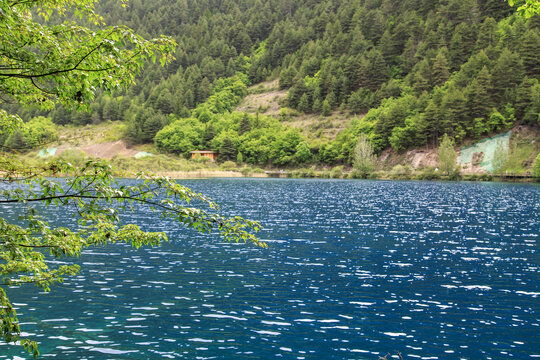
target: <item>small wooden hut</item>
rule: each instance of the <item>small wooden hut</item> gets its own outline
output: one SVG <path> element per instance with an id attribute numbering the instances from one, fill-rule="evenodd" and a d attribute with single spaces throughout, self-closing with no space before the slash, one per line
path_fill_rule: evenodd
<path id="1" fill-rule="evenodd" d="M 206 157 L 210 159 L 214 162 L 216 161 L 218 154 L 217 152 L 209 150 L 199 150 L 195 151 L 191 151 L 191 158 L 193 159 L 202 157 Z"/>

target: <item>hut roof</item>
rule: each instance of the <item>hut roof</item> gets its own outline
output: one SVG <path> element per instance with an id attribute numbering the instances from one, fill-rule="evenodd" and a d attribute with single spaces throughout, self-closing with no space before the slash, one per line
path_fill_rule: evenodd
<path id="1" fill-rule="evenodd" d="M 217 154 L 217 152 L 216 151 L 208 150 L 195 150 L 197 151 L 192 151 L 189 153 L 194 154 Z"/>

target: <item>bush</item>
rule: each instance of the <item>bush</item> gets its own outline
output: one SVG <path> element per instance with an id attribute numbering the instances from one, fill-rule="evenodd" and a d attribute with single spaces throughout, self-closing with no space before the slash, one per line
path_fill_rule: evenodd
<path id="1" fill-rule="evenodd" d="M 436 171 L 434 167 L 427 167 L 421 172 L 417 175 L 417 179 L 422 180 L 437 180 L 441 178 L 440 173 L 441 172 Z"/>
<path id="2" fill-rule="evenodd" d="M 401 165 L 397 165 L 392 168 L 391 173 L 391 175 L 390 173 L 392 179 L 410 179 L 411 171 L 410 167 L 407 165 L 405 166 Z"/>
<path id="3" fill-rule="evenodd" d="M 462 178 L 461 174 L 460 169 L 456 167 L 450 172 L 449 176 L 449 180 L 454 181 L 460 181 Z"/>
<path id="4" fill-rule="evenodd" d="M 492 175 L 488 174 L 481 174 L 477 176 L 478 180 L 479 181 L 492 181 Z"/>
<path id="5" fill-rule="evenodd" d="M 210 162 L 211 160 L 211 159 L 205 156 L 196 156 L 196 157 L 191 159 L 191 161 L 197 163 L 202 164 L 206 164 Z"/>
<path id="6" fill-rule="evenodd" d="M 250 167 L 246 166 L 247 167 L 243 167 L 240 172 L 244 176 L 248 176 L 252 175 L 253 171 L 254 170 Z"/>
<path id="7" fill-rule="evenodd" d="M 14 151 L 26 151 L 32 149 L 36 149 L 58 139 L 58 135 L 55 124 L 48 118 L 40 116 L 32 119 L 18 130 L 13 132 L 5 141 L 4 146 Z"/>
<path id="8" fill-rule="evenodd" d="M 329 175 L 331 179 L 332 178 L 343 178 L 343 172 L 344 166 L 342 165 L 334 167 L 332 170 L 331 170 Z"/>
<path id="9" fill-rule="evenodd" d="M 221 164 L 220 169 L 228 171 L 229 170 L 235 170 L 237 167 L 236 163 L 232 161 L 226 161 Z"/>
<path id="10" fill-rule="evenodd" d="M 80 150 L 76 149 L 67 149 L 63 151 L 58 155 L 58 158 L 75 166 L 82 166 L 88 159 L 88 157 L 86 153 Z"/>
<path id="11" fill-rule="evenodd" d="M 353 170 L 349 175 L 349 178 L 354 179 L 367 179 L 370 174 L 369 172 L 365 172 L 357 170 Z"/>

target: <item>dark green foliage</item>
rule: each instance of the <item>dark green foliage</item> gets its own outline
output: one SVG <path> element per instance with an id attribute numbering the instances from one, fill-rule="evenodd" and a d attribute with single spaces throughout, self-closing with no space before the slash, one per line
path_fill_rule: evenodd
<path id="1" fill-rule="evenodd" d="M 480 72 L 467 89 L 466 94 L 468 101 L 467 105 L 469 114 L 469 117 L 473 119 L 487 117 L 494 104 L 493 104 L 491 95 L 493 91 L 491 80 L 491 76 L 486 66 L 484 66 Z"/>
<path id="2" fill-rule="evenodd" d="M 55 126 L 49 118 L 41 117 L 36 117 L 31 120 L 20 129 L 18 129 L 8 135 L 0 136 L 0 152 L 5 151 L 9 151 L 19 153 L 23 153 L 33 149 L 37 149 L 41 147 L 46 147 L 48 143 L 57 139 L 59 137 Z"/>
<path id="3" fill-rule="evenodd" d="M 231 161 L 236 160 L 237 156 L 237 149 L 235 145 L 231 139 L 227 138 L 225 138 L 220 148 L 219 149 L 219 153 L 218 160 L 222 162 L 227 161 Z"/>
<path id="4" fill-rule="evenodd" d="M 422 145 L 435 146 L 444 132 L 458 144 L 467 139 L 506 129 L 513 124 L 538 124 L 538 81 L 540 77 L 540 29 L 538 16 L 525 20 L 515 16 L 511 7 L 504 0 L 390 1 L 351 1 L 309 0 L 220 1 L 157 0 L 150 2 L 135 1 L 129 4 L 129 11 L 122 11 L 115 0 L 102 0 L 98 10 L 109 24 L 127 24 L 143 35 L 169 34 L 178 42 L 175 58 L 165 69 L 151 63 L 133 85 L 112 95 L 98 94 L 96 101 L 90 105 L 91 113 L 70 113 L 60 106 L 49 114 L 55 123 L 84 125 L 103 121 L 128 120 L 127 135 L 132 142 L 151 142 L 155 133 L 168 123 L 170 114 L 176 119 L 194 117 L 199 124 L 215 124 L 221 114 L 233 111 L 251 83 L 278 78 L 280 89 L 289 89 L 286 105 L 301 112 L 328 116 L 338 109 L 355 114 L 364 114 L 379 106 L 378 116 L 370 120 L 368 134 L 377 153 L 390 146 L 399 151 Z M 346 144 L 320 146 L 309 161 L 351 162 Z M 218 150 L 222 143 L 221 130 L 216 125 L 214 138 L 202 126 L 205 136 L 189 146 L 172 146 L 175 150 L 203 146 Z M 243 152 L 244 161 L 258 163 L 273 162 L 264 144 L 262 150 Z M 6 106 L 10 111 L 17 112 L 26 120 L 42 115 L 34 109 Z M 242 123 L 233 129 L 237 138 L 251 133 L 258 127 Z M 510 118 L 504 111 L 507 107 L 515 110 Z"/>
<path id="5" fill-rule="evenodd" d="M 142 109 L 137 109 L 133 118 L 128 123 L 125 136 L 130 142 L 137 143 L 147 143 L 152 142 L 157 132 L 163 128 L 168 122 L 168 118 L 161 113 L 149 108 Z"/>
<path id="6" fill-rule="evenodd" d="M 438 86 L 442 86 L 448 79 L 450 75 L 449 70 L 448 62 L 446 56 L 443 51 L 439 51 L 434 61 L 433 66 L 432 75 L 433 73 L 433 84 Z"/>
<path id="7" fill-rule="evenodd" d="M 206 148 L 210 148 L 211 144 L 211 141 L 215 138 L 216 134 L 216 131 L 213 125 L 211 123 L 206 125 L 203 135 L 203 140 L 202 142 L 203 144 Z"/>
<path id="8" fill-rule="evenodd" d="M 525 71 L 528 76 L 536 78 L 540 78 L 540 56 L 538 55 L 540 52 L 540 37 L 537 30 L 528 30 L 525 34 L 519 51 L 524 65 Z"/>
<path id="9" fill-rule="evenodd" d="M 251 124 L 247 115 L 245 115 L 242 119 L 239 126 L 238 133 L 239 135 L 243 135 L 245 133 L 250 131 L 251 129 Z"/>

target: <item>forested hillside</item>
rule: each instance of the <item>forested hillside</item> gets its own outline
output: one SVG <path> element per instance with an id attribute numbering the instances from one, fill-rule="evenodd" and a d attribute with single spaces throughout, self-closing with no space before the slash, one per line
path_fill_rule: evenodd
<path id="1" fill-rule="evenodd" d="M 538 126 L 540 119 L 540 20 L 538 15 L 527 20 L 517 16 L 506 1 L 496 0 L 354 0 L 256 0 L 178 0 L 130 1 L 124 9 L 117 0 L 102 0 L 98 9 L 107 24 L 125 24 L 147 38 L 163 34 L 173 37 L 178 43 L 174 61 L 165 68 L 150 63 L 137 82 L 123 93 L 99 95 L 90 112 L 70 112 L 60 106 L 48 114 L 36 109 L 3 105 L 28 121 L 38 116 L 50 117 L 55 124 L 84 124 L 120 120 L 128 122 L 126 138 L 133 143 L 154 142 L 161 151 L 188 154 L 191 150 L 207 148 L 221 151 L 222 159 L 240 160 L 255 164 L 293 165 L 309 162 L 329 164 L 350 162 L 359 133 L 367 134 L 377 153 L 391 146 L 397 151 L 428 145 L 435 146 L 445 132 L 458 144 L 467 139 L 476 139 L 511 128 L 516 124 Z M 334 140 L 306 136 L 277 119 L 258 114 L 250 115 L 231 113 L 250 85 L 279 77 L 279 86 L 289 91 L 284 105 L 302 113 L 326 116 L 337 110 L 355 118 Z"/>

